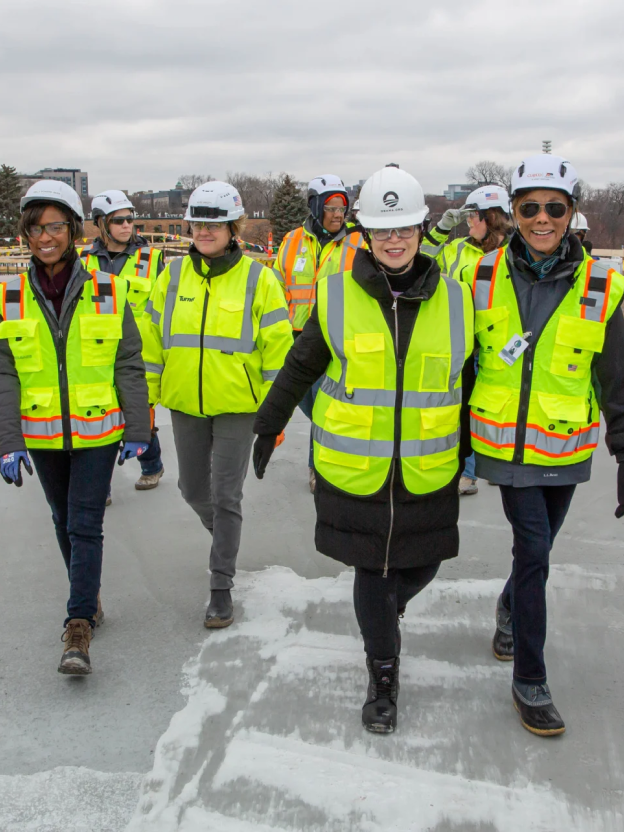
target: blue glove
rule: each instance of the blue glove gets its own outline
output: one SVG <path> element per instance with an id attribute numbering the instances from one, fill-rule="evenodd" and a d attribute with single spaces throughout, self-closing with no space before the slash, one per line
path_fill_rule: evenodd
<path id="1" fill-rule="evenodd" d="M 14 484 L 18 487 L 22 486 L 23 482 L 20 464 L 23 463 L 26 470 L 32 477 L 33 471 L 30 460 L 26 451 L 21 451 L 5 454 L 0 461 L 0 473 L 4 479 L 9 484 Z"/>
<path id="2" fill-rule="evenodd" d="M 139 457 L 149 449 L 149 443 L 129 442 L 124 442 L 120 450 L 118 462 L 120 466 L 124 464 L 125 460 Z"/>

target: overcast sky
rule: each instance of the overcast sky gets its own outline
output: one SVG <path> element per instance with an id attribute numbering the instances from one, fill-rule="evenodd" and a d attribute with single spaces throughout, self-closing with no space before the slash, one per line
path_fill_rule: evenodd
<path id="1" fill-rule="evenodd" d="M 0 161 L 28 173 L 44 167 L 79 167 L 89 172 L 91 194 L 105 188 L 156 189 L 173 187 L 180 173 L 207 173 L 222 179 L 228 170 L 258 173 L 286 171 L 305 181 L 320 173 L 336 173 L 351 185 L 393 160 L 416 176 L 427 192 L 440 193 L 448 183 L 463 182 L 466 167 L 484 158 L 510 165 L 541 149 L 541 139 L 552 139 L 554 152 L 568 157 L 584 180 L 595 186 L 624 180 L 624 14 L 622 0 L 448 0 L 426 4 L 412 0 L 316 0 L 312 2 L 228 0 L 0 0 L 0 90 Z"/>

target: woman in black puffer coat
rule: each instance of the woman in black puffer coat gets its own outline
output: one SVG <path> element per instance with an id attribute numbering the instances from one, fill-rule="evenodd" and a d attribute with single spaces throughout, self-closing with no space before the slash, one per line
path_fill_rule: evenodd
<path id="1" fill-rule="evenodd" d="M 460 438 L 456 474 L 442 487 L 420 495 L 406 489 L 401 472 L 400 445 L 404 373 L 407 354 L 421 308 L 443 287 L 438 264 L 418 252 L 422 224 L 427 212 L 421 187 L 408 173 L 388 167 L 371 178 L 362 190 L 360 218 L 370 249 L 357 251 L 352 272 L 345 275 L 377 302 L 391 334 L 396 357 L 395 452 L 387 480 L 380 490 L 369 496 L 358 496 L 332 484 L 317 471 L 315 498 L 317 517 L 315 541 L 319 552 L 355 568 L 354 605 L 366 652 L 370 678 L 368 697 L 363 710 L 363 725 L 373 732 L 389 732 L 395 728 L 400 639 L 397 620 L 410 600 L 434 578 L 442 560 L 458 556 L 459 540 L 457 524 L 459 511 L 458 481 L 464 459 L 471 453 L 467 403 L 474 383 L 474 366 L 472 358 L 472 304 L 466 287 L 450 280 L 450 288 L 460 293 L 468 326 L 464 344 L 460 420 Z M 315 381 L 325 374 L 333 358 L 321 326 L 316 305 L 258 413 L 253 431 L 259 435 L 254 450 L 255 472 L 261 479 L 274 446 L 275 437 L 283 430 L 300 400 Z M 390 191 L 397 193 L 400 212 L 389 213 L 383 197 Z M 353 402 L 357 405 L 357 388 Z"/>

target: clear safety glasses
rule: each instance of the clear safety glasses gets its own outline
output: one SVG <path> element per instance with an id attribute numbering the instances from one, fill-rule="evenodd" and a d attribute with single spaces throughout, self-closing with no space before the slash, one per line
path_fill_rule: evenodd
<path id="1" fill-rule="evenodd" d="M 339 214 L 344 216 L 347 210 L 347 208 L 343 206 L 324 206 L 324 211 L 331 214 Z"/>
<path id="2" fill-rule="evenodd" d="M 44 230 L 49 236 L 56 237 L 63 233 L 65 226 L 69 226 L 69 222 L 65 221 L 66 222 L 55 222 L 42 225 L 36 225 L 30 226 L 27 232 L 27 236 L 33 238 L 39 238 L 42 234 Z"/>
<path id="3" fill-rule="evenodd" d="M 387 229 L 371 229 L 370 232 L 374 239 L 379 242 L 390 240 L 394 232 L 399 239 L 408 239 L 413 237 L 418 226 L 413 225 L 399 228 Z"/>
<path id="4" fill-rule="evenodd" d="M 196 221 L 192 220 L 190 223 L 191 227 L 194 231 L 200 231 L 205 229 L 211 231 L 217 231 L 226 227 L 229 224 L 226 222 L 208 222 Z"/>

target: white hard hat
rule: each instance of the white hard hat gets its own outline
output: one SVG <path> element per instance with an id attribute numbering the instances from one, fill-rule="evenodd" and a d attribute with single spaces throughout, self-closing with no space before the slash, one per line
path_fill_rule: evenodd
<path id="1" fill-rule="evenodd" d="M 93 198 L 91 207 L 93 219 L 103 216 L 106 216 L 118 210 L 129 208 L 134 212 L 134 206 L 124 192 L 119 190 L 108 190 L 98 194 Z"/>
<path id="2" fill-rule="evenodd" d="M 511 197 L 515 196 L 520 190 L 541 189 L 545 188 L 562 191 L 568 194 L 573 200 L 577 200 L 580 195 L 580 187 L 576 171 L 572 165 L 562 157 L 545 154 L 539 154 L 525 159 L 513 173 L 511 185 Z"/>
<path id="3" fill-rule="evenodd" d="M 236 189 L 230 184 L 219 181 L 210 181 L 197 187 L 190 196 L 184 219 L 191 222 L 211 219 L 217 221 L 234 221 L 240 218 L 244 213 L 241 197 Z"/>
<path id="4" fill-rule="evenodd" d="M 589 231 L 589 227 L 585 215 L 577 211 L 573 215 L 572 220 L 570 226 L 570 231 L 575 231 L 582 230 Z"/>
<path id="5" fill-rule="evenodd" d="M 67 207 L 82 221 L 84 221 L 84 213 L 81 200 L 75 190 L 64 182 L 50 179 L 44 179 L 34 183 L 20 200 L 20 210 L 22 213 L 28 204 L 34 202 L 55 202 L 63 204 Z"/>
<path id="6" fill-rule="evenodd" d="M 478 188 L 469 194 L 463 207 L 466 209 L 474 208 L 484 211 L 490 208 L 501 208 L 505 214 L 509 214 L 510 208 L 510 201 L 509 196 L 505 188 L 493 185 L 487 185 Z"/>
<path id="7" fill-rule="evenodd" d="M 331 174 L 325 174 L 314 178 L 309 182 L 308 189 L 308 200 L 312 197 L 330 193 L 340 193 L 347 196 L 346 188 L 343 182 L 338 176 Z"/>
<path id="8" fill-rule="evenodd" d="M 355 211 L 359 211 L 360 209 L 360 200 L 358 199 L 354 202 L 353 206 L 353 210 Z"/>
<path id="9" fill-rule="evenodd" d="M 422 224 L 428 213 L 428 208 L 425 203 L 423 189 L 415 178 L 404 170 L 393 167 L 386 167 L 371 176 L 362 187 L 359 200 L 361 206 L 357 221 L 365 228 L 395 228 Z"/>

